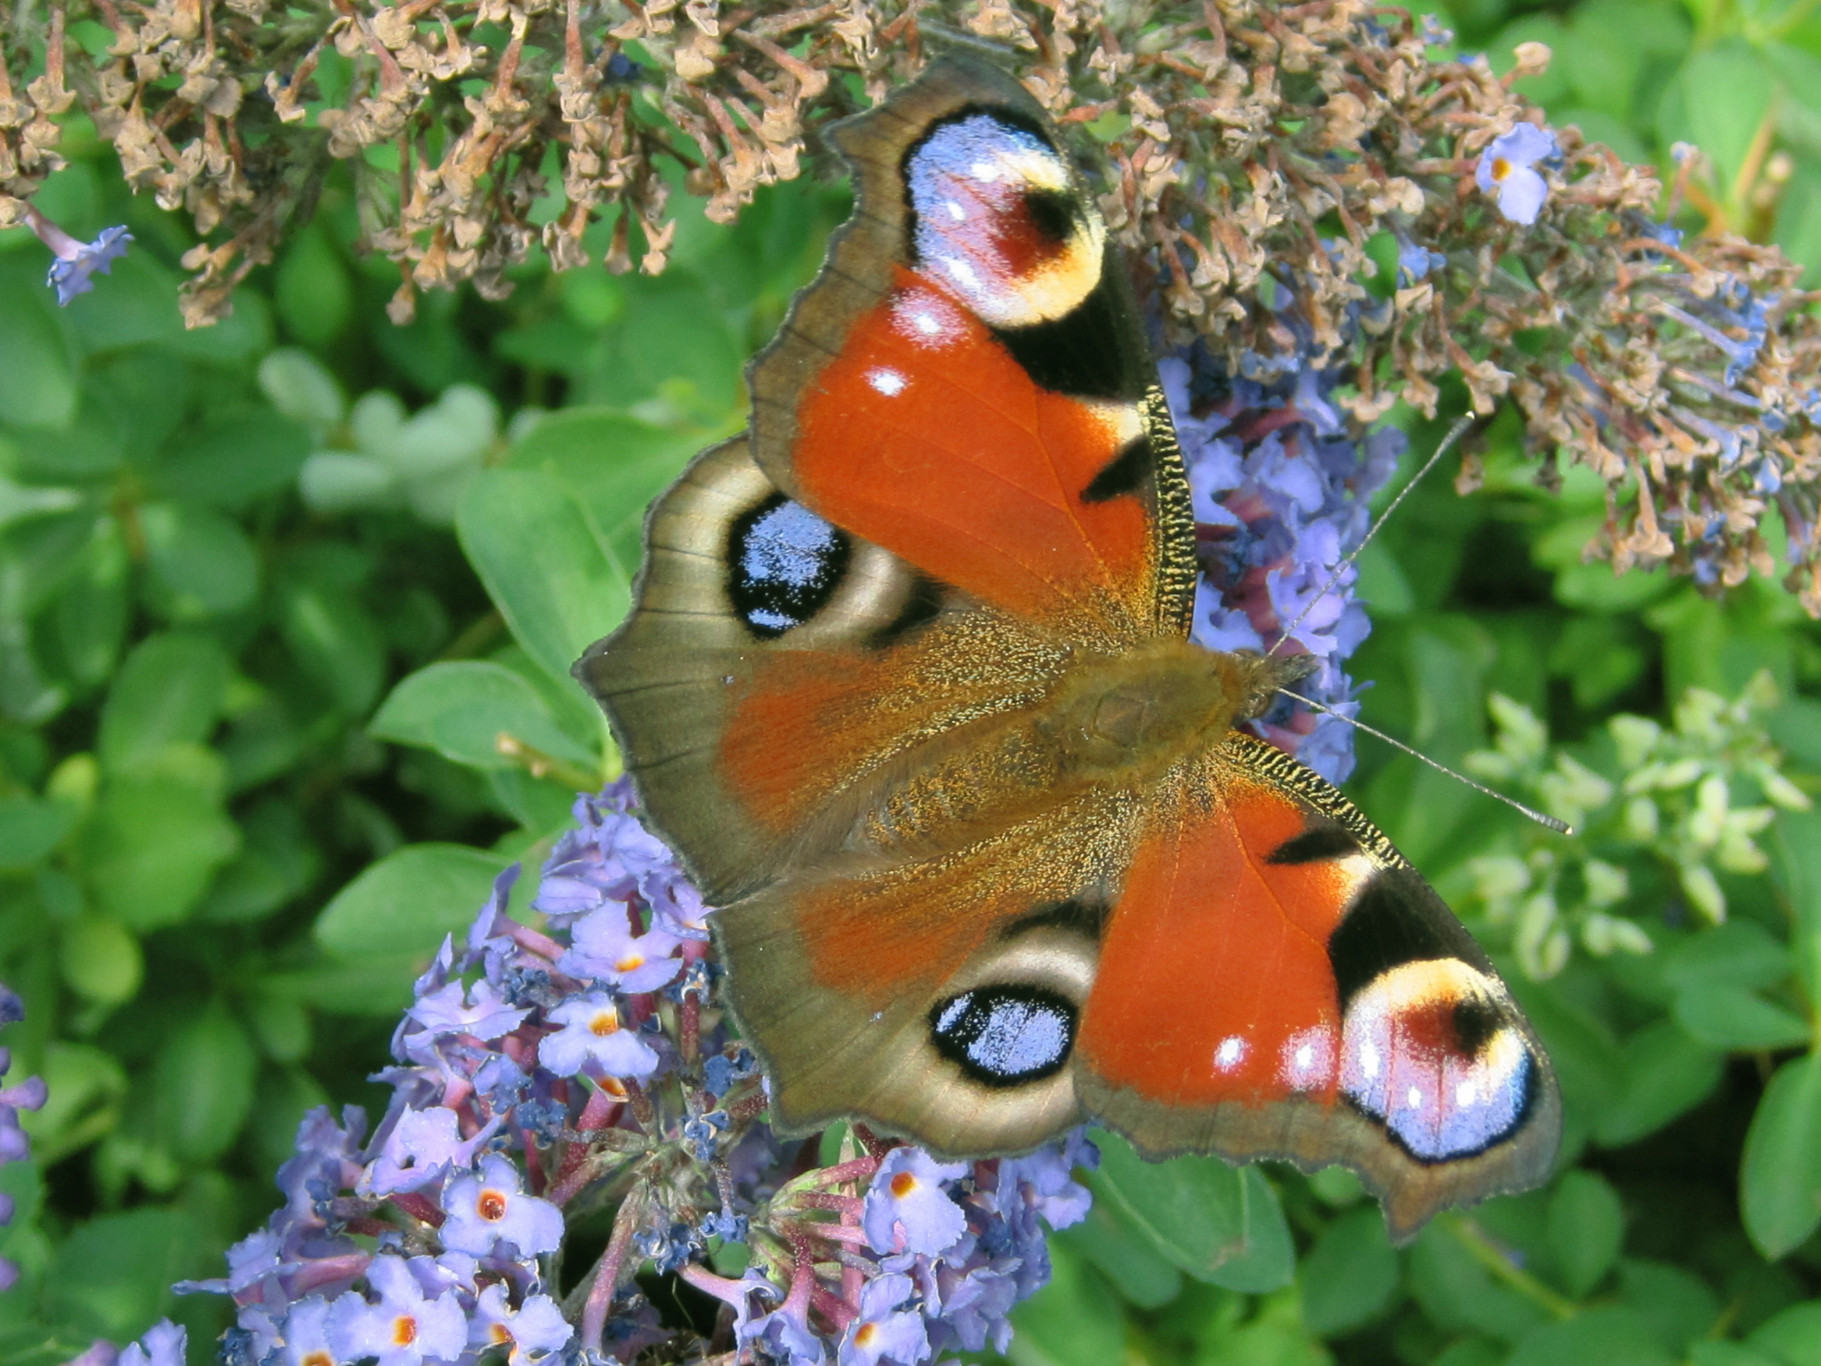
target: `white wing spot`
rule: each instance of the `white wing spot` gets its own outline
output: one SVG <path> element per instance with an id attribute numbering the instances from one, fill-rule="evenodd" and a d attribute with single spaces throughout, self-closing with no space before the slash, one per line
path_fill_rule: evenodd
<path id="1" fill-rule="evenodd" d="M 1408 1108 L 1415 1109 L 1421 1108 L 1423 1101 L 1423 1095 L 1420 1089 L 1414 1085 L 1408 1089 L 1406 1099 Z"/>
<path id="2" fill-rule="evenodd" d="M 1241 1036 L 1229 1036 L 1220 1042 L 1214 1053 L 1214 1064 L 1217 1071 L 1229 1071 L 1244 1058 L 1246 1051 L 1246 1042 Z"/>
<path id="3" fill-rule="evenodd" d="M 888 397 L 894 397 L 903 392 L 907 384 L 905 377 L 897 371 L 882 368 L 869 371 L 866 379 L 875 390 Z"/>

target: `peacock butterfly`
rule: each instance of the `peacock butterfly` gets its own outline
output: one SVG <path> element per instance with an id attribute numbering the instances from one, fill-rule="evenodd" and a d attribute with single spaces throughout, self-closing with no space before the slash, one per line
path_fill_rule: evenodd
<path id="1" fill-rule="evenodd" d="M 1019 1152 L 1092 1118 L 1154 1156 L 1190 1152 L 1352 1167 L 1381 1198 L 1394 1236 L 1405 1239 L 1441 1208 L 1536 1184 L 1548 1174 L 1560 1132 L 1560 1101 L 1547 1057 L 1492 966 L 1435 893 L 1352 803 L 1311 771 L 1242 729 L 1299 670 L 1295 660 L 1208 651 L 1188 641 L 1196 568 L 1185 472 L 1121 265 L 1089 191 L 1040 105 L 1008 75 L 974 60 L 948 59 L 830 135 L 857 175 L 857 208 L 774 340 L 750 366 L 751 431 L 702 453 L 651 510 L 632 614 L 575 669 L 606 710 L 650 823 L 677 849 L 712 905 L 736 1017 L 772 1077 L 774 1123 L 791 1132 L 857 1117 L 951 1158 Z"/>

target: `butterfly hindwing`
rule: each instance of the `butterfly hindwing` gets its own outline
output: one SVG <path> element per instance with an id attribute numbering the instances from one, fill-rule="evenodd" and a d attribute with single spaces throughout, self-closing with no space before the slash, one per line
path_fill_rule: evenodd
<path id="1" fill-rule="evenodd" d="M 1394 1234 L 1406 1236 L 1446 1205 L 1533 1185 L 1548 1173 L 1559 1130 L 1559 1100 L 1547 1057 L 1492 966 L 1435 893 L 1352 804 L 1312 772 L 1255 739 L 1236 734 L 1228 745 L 1173 775 L 1156 796 L 1109 924 L 1079 1042 L 1079 1087 L 1087 1108 L 1152 1154 L 1212 1150 L 1235 1161 L 1277 1156 L 1311 1169 L 1337 1162 L 1353 1169 L 1382 1197 Z"/>

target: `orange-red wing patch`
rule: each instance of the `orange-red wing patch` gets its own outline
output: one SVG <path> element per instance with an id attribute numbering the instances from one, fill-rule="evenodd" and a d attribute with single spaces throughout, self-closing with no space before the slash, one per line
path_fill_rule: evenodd
<path id="1" fill-rule="evenodd" d="M 933 576 L 1034 621 L 1101 622 L 1115 638 L 1129 638 L 1131 623 L 1149 621 L 1154 569 L 1149 513 L 1135 496 L 1087 502 L 1080 495 L 1129 443 L 1143 438 L 1143 422 L 1135 404 L 1087 402 L 1041 389 L 971 311 L 925 277 L 900 266 L 895 290 L 880 306 L 855 321 L 840 354 L 828 362 L 802 400 L 793 459 L 803 501 L 830 521 L 886 548 Z"/>
<path id="2" fill-rule="evenodd" d="M 1283 794 L 1239 778 L 1202 804 L 1190 797 L 1159 810 L 1137 849 L 1102 947 L 1099 975 L 1082 1024 L 1080 1053 L 1095 1072 L 1158 1102 L 1183 1108 L 1232 1101 L 1257 1105 L 1295 1094 L 1332 1099 L 1337 1084 L 1342 1024 L 1337 988 L 1328 953 L 1328 937 L 1363 875 L 1359 859 L 1273 865 L 1270 854 L 1307 827 L 1305 809 Z"/>

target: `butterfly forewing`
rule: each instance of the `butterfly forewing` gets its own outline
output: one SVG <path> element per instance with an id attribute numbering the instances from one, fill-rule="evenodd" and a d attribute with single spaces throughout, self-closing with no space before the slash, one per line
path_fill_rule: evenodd
<path id="1" fill-rule="evenodd" d="M 1559 1102 L 1545 1055 L 1496 973 L 1439 899 L 1351 803 L 1303 767 L 1233 726 L 1255 713 L 1286 674 L 1281 662 L 1204 651 L 1187 642 L 1196 563 L 1186 481 L 1168 414 L 1093 197 L 1038 104 L 1004 73 L 951 59 L 832 135 L 859 180 L 856 214 L 752 371 L 753 433 L 704 453 L 653 509 L 632 616 L 577 667 L 608 712 L 650 821 L 677 849 L 714 903 L 734 1011 L 772 1075 L 775 1123 L 791 1131 L 858 1116 L 954 1158 L 1022 1150 L 1094 1117 L 1153 1154 L 1190 1151 L 1351 1166 L 1382 1196 L 1394 1233 L 1406 1236 L 1438 1209 L 1543 1180 L 1559 1131 Z"/>

